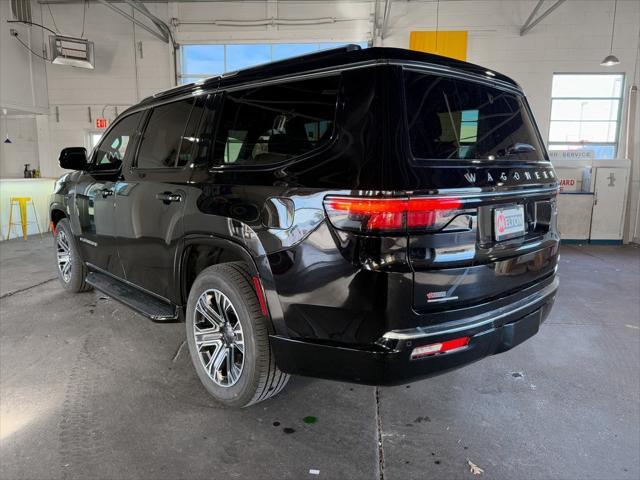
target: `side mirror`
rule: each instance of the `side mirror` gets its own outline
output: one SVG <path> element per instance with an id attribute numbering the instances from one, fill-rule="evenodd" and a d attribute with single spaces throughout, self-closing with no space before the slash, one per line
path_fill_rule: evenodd
<path id="1" fill-rule="evenodd" d="M 69 147 L 62 150 L 59 157 L 59 164 L 61 168 L 66 169 L 83 171 L 87 169 L 87 153 L 85 147 Z"/>

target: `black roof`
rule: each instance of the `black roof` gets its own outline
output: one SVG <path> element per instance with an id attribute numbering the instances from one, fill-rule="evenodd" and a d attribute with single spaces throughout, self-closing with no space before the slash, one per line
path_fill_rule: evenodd
<path id="1" fill-rule="evenodd" d="M 210 78 L 200 82 L 179 86 L 144 99 L 136 107 L 145 106 L 165 99 L 190 93 L 197 89 L 206 90 L 212 90 L 285 76 L 303 74 L 307 72 L 344 67 L 357 64 L 380 63 L 418 64 L 479 76 L 483 78 L 508 84 L 513 87 L 519 88 L 518 84 L 509 77 L 480 66 L 446 57 L 404 49 L 384 47 L 375 47 L 362 49 L 357 45 L 348 45 L 343 47 L 318 52 L 260 65 Z"/>

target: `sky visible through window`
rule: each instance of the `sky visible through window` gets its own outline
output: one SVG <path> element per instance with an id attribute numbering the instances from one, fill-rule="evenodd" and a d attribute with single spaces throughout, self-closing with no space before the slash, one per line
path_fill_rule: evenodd
<path id="1" fill-rule="evenodd" d="M 616 157 L 624 78 L 624 74 L 555 74 L 553 78 L 551 118 L 549 136 L 549 150 L 569 150 L 592 151 L 596 159 L 612 159 Z"/>
<path id="2" fill-rule="evenodd" d="M 272 44 L 265 44 L 187 45 L 181 46 L 182 60 L 180 79 L 182 83 L 191 83 L 203 78 L 219 75 L 223 73 L 314 52 L 344 46 L 349 42 L 329 42 L 324 43 Z M 368 47 L 366 42 L 354 42 L 364 48 Z"/>

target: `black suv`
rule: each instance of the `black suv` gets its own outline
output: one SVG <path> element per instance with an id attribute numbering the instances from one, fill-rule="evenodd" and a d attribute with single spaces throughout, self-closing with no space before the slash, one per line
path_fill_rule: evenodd
<path id="1" fill-rule="evenodd" d="M 277 394 L 286 385 L 290 373 L 372 384 L 400 383 L 442 372 L 509 349 L 535 334 L 551 309 L 558 285 L 556 274 L 559 240 L 556 224 L 557 179 L 523 93 L 512 79 L 478 66 L 436 56 L 397 49 L 349 46 L 239 71 L 157 94 L 120 114 L 88 157 L 82 147 L 62 151 L 59 165 L 74 170 L 59 179 L 50 206 L 60 278 L 67 290 L 77 292 L 94 287 L 156 321 L 185 320 L 189 352 L 200 379 L 214 398 L 228 405 L 247 406 Z"/>

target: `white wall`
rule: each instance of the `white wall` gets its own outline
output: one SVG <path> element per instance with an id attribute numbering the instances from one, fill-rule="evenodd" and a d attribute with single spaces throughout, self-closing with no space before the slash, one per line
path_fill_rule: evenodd
<path id="1" fill-rule="evenodd" d="M 86 146 L 89 132 L 96 131 L 95 118 L 103 116 L 110 121 L 120 112 L 148 96 L 173 86 L 169 46 L 104 5 L 88 2 L 85 20 L 86 38 L 95 42 L 95 69 L 91 70 L 59 65 L 47 64 L 47 73 L 49 97 L 48 127 L 42 124 L 43 136 L 48 131 L 48 157 L 41 156 L 43 176 L 57 176 L 62 173 L 57 164 L 58 152 L 66 146 Z M 79 36 L 82 29 L 83 4 L 52 4 L 50 7 L 58 27 L 63 34 Z M 167 20 L 167 4 L 148 4 L 149 10 L 159 17 Z M 123 3 L 116 3 L 117 7 L 136 17 L 141 17 L 132 8 Z M 50 13 L 45 8 L 44 23 L 54 29 Z"/>
<path id="2" fill-rule="evenodd" d="M 536 4 L 537 0 L 440 0 L 438 27 L 442 30 L 468 30 L 468 60 L 509 75 L 521 84 L 526 92 L 544 137 L 548 137 L 552 76 L 554 72 L 625 72 L 627 85 L 631 84 L 637 51 L 640 4 L 637 0 L 618 0 L 614 51 L 621 61 L 620 65 L 610 68 L 600 67 L 599 62 L 609 51 L 613 1 L 569 0 L 524 36 L 519 35 L 520 28 Z M 92 71 L 47 64 L 47 75 L 50 106 L 47 129 L 39 118 L 38 131 L 49 131 L 48 146 L 40 152 L 43 175 L 58 175 L 57 156 L 62 146 L 85 145 L 86 133 L 94 129 L 88 118 L 87 107 L 91 105 L 94 119 L 104 108 L 106 118 L 115 117 L 114 104 L 121 110 L 148 95 L 173 85 L 172 56 L 169 46 L 102 5 L 89 2 L 85 28 L 88 38 L 95 42 L 96 69 Z M 153 13 L 166 21 L 176 17 L 178 25 L 174 30 L 177 43 L 282 42 L 325 41 L 362 41 L 371 39 L 374 2 L 350 1 L 329 2 L 308 0 L 296 2 L 175 2 L 146 4 Z M 411 30 L 435 30 L 436 2 L 394 0 L 385 38 L 376 40 L 376 44 L 407 48 Z M 334 23 L 320 25 L 231 27 L 210 24 L 193 25 L 191 21 L 253 20 L 266 18 L 291 19 L 332 18 Z M 82 4 L 54 5 L 50 6 L 59 28 L 66 34 L 79 35 L 81 28 Z M 47 9 L 41 17 L 47 26 L 54 27 Z M 125 3 L 117 3 L 117 7 L 135 13 Z M 624 152 L 624 135 L 621 134 L 619 151 Z M 138 42 L 142 42 L 142 58 L 138 49 Z M 59 122 L 54 118 L 58 106 Z"/>
<path id="3" fill-rule="evenodd" d="M 24 164 L 30 164 L 30 169 L 34 169 L 39 168 L 38 153 L 38 141 L 36 127 L 36 120 L 34 115 L 22 115 L 20 116 L 0 116 L 0 129 L 1 135 L 0 142 L 0 178 L 23 178 Z M 12 143 L 8 144 L 4 142 L 7 132 Z"/>
<path id="4" fill-rule="evenodd" d="M 13 144 L 0 144 L 0 178 L 15 178 L 22 177 L 25 162 L 31 164 L 31 168 L 39 168 L 38 147 L 34 113 L 46 113 L 48 109 L 48 97 L 46 84 L 45 61 L 33 55 L 10 34 L 12 29 L 18 32 L 18 38 L 36 52 L 42 54 L 43 43 L 46 39 L 41 29 L 31 28 L 23 24 L 7 23 L 11 18 L 10 1 L 0 0 L 0 109 L 6 109 L 7 115 L 0 115 L 1 142 L 5 140 L 5 130 L 7 126 Z M 40 7 L 32 0 L 33 22 L 40 22 Z"/>
<path id="5" fill-rule="evenodd" d="M 32 49 L 42 55 L 43 45 L 47 37 L 44 36 L 42 29 L 15 23 L 6 23 L 11 17 L 9 0 L 0 0 L 0 107 L 19 113 L 29 112 L 34 113 L 46 113 L 48 103 L 45 72 L 45 61 L 33 55 L 10 34 L 11 29 L 18 31 L 18 37 Z M 42 20 L 40 7 L 35 0 L 31 0 L 33 21 L 38 23 Z"/>

